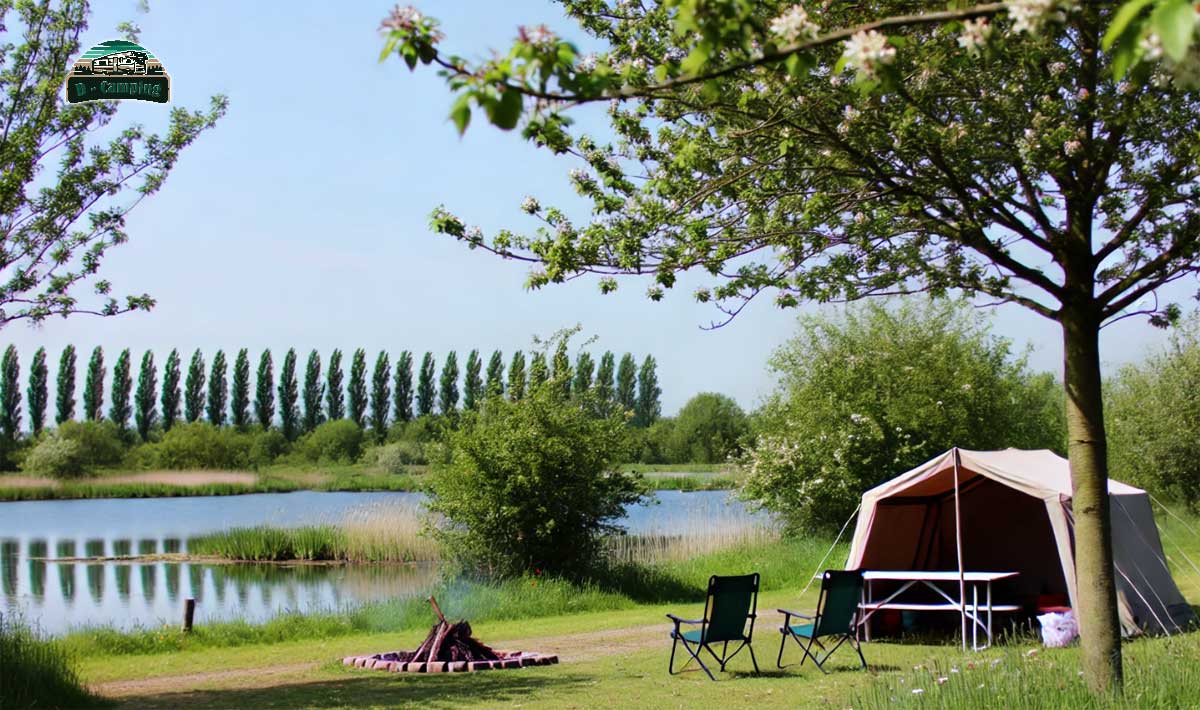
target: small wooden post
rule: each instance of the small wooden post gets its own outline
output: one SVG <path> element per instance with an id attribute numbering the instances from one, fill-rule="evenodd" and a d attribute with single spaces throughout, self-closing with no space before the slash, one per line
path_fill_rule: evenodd
<path id="1" fill-rule="evenodd" d="M 191 598 L 185 600 L 183 625 L 182 629 L 184 633 L 189 633 L 192 631 L 195 606 L 195 600 Z"/>

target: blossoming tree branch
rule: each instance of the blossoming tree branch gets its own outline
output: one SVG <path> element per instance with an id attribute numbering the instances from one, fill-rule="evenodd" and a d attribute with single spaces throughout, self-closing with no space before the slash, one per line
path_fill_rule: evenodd
<path id="1" fill-rule="evenodd" d="M 1137 315 L 1167 326 L 1179 315 L 1179 306 L 1157 300 L 1162 286 L 1196 276 L 1200 239 L 1200 61 L 1196 47 L 1197 8 L 1191 0 L 1086 1 L 1008 0 L 913 13 L 913 1 L 776 3 L 745 0 L 563 1 L 565 12 L 608 51 L 585 56 L 545 26 L 522 28 L 508 53 L 475 63 L 442 52 L 438 21 L 401 7 L 384 20 L 384 59 L 396 53 L 410 66 L 436 65 L 455 96 L 450 116 L 461 133 L 478 111 L 499 129 L 521 128 L 523 136 L 576 164 L 566 178 L 593 209 L 580 216 L 528 196 L 519 207 L 541 221 L 526 234 L 504 229 L 489 237 L 442 206 L 432 216 L 432 229 L 508 259 L 531 263 L 531 288 L 597 273 L 602 292 L 614 290 L 621 275 L 646 275 L 651 300 L 659 300 L 685 270 L 708 275 L 693 297 L 716 306 L 724 323 L 764 293 L 782 307 L 891 294 L 961 292 L 991 302 L 1018 305 L 1060 324 L 1063 340 L 1080 619 L 1086 675 L 1096 691 L 1120 686 L 1122 671 L 1110 531 L 1098 332 L 1110 322 Z M 571 108 L 598 101 L 609 102 L 609 135 L 599 138 L 572 129 Z"/>

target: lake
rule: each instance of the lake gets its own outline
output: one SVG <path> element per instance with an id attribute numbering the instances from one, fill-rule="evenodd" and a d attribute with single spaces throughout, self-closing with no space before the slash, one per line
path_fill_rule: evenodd
<path id="1" fill-rule="evenodd" d="M 303 492 L 210 497 L 8 502 L 0 505 L 0 614 L 18 613 L 51 635 L 94 624 L 127 629 L 179 623 L 185 598 L 197 599 L 196 623 L 233 619 L 260 621 L 284 611 L 304 612 L 334 609 L 390 598 L 424 595 L 437 579 L 435 565 L 397 566 L 348 565 L 344 566 L 213 565 L 178 563 L 104 563 L 54 562 L 63 558 L 185 552 L 188 537 L 235 527 L 262 525 L 293 526 L 337 522 L 362 506 L 421 502 L 422 494 L 402 492 Z M 629 507 L 624 523 L 633 534 L 701 528 L 706 520 L 756 517 L 725 491 L 658 491 L 658 503 Z"/>

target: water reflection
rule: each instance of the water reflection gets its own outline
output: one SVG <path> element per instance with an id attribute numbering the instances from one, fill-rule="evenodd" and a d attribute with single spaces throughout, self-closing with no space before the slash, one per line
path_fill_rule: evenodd
<path id="1" fill-rule="evenodd" d="M 69 601 L 74 599 L 75 593 L 75 565 L 70 563 L 58 563 L 57 570 L 62 597 Z M 71 558 L 76 557 L 76 545 L 74 540 L 60 540 L 56 547 L 56 558 Z"/>
<path id="2" fill-rule="evenodd" d="M 88 587 L 93 600 L 98 603 L 102 599 L 104 588 L 105 566 L 101 564 L 90 564 L 85 567 Z M 90 539 L 84 544 L 85 556 L 95 558 L 104 556 L 104 540 Z"/>
<path id="3" fill-rule="evenodd" d="M 28 548 L 31 592 L 33 596 L 40 599 L 45 597 L 45 584 L 47 563 L 43 561 L 48 555 L 48 546 L 46 541 L 41 538 L 29 541 Z"/>
<path id="4" fill-rule="evenodd" d="M 18 577 L 19 541 L 12 539 L 4 539 L 0 544 L 0 583 L 2 583 L 4 595 L 11 598 L 17 594 Z"/>

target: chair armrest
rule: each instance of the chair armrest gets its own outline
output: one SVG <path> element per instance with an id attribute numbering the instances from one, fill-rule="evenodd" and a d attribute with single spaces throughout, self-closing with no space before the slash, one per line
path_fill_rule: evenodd
<path id="1" fill-rule="evenodd" d="M 682 623 L 691 624 L 701 624 L 705 621 L 703 619 L 693 620 L 684 619 L 669 613 L 665 615 L 677 625 Z"/>
<path id="2" fill-rule="evenodd" d="M 805 614 L 780 608 L 776 610 L 788 617 L 795 617 L 805 619 L 815 619 L 814 615 Z"/>

